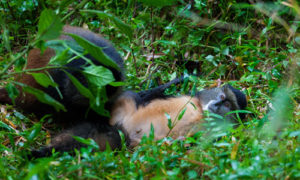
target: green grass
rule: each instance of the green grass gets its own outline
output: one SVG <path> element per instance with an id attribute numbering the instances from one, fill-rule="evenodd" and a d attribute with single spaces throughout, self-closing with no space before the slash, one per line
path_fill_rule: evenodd
<path id="1" fill-rule="evenodd" d="M 236 1 L 204 1 L 196 0 L 192 5 L 187 1 L 178 1 L 170 6 L 166 6 L 132 1 L 110 1 L 86 2 L 82 6 L 73 0 L 65 6 L 58 1 L 39 3 L 28 1 L 21 5 L 19 1 L 0 2 L 1 39 L 0 48 L 0 71 L 31 43 L 37 33 L 37 17 L 45 7 L 56 10 L 61 18 L 66 17 L 64 24 L 85 26 L 111 40 L 120 53 L 126 60 L 126 88 L 139 91 L 150 88 L 188 72 L 182 65 L 188 60 L 199 62 L 200 66 L 193 72 L 201 74 L 182 86 L 168 90 L 167 93 L 176 94 L 190 91 L 195 84 L 198 90 L 216 85 L 219 79 L 223 82 L 228 82 L 247 93 L 248 100 L 248 111 L 253 112 L 236 128 L 221 128 L 213 126 L 213 122 L 207 118 L 202 130 L 192 137 L 187 137 L 183 140 L 173 140 L 168 138 L 155 142 L 152 135 L 144 138 L 140 146 L 133 150 L 128 149 L 124 146 L 121 150 L 100 152 L 90 146 L 77 151 L 75 155 L 63 154 L 56 154 L 51 157 L 29 161 L 25 156 L 30 149 L 40 147 L 50 141 L 49 132 L 58 132 L 57 128 L 46 118 L 42 123 L 32 115 L 25 114 L 11 106 L 2 105 L 0 117 L 0 179 L 56 179 L 60 178 L 73 179 L 180 179 L 184 178 L 197 179 L 295 179 L 300 178 L 300 152 L 299 69 L 299 25 L 299 7 L 295 1 L 284 3 L 277 1 L 267 4 L 236 3 Z M 108 19 L 99 18 L 92 14 L 74 11 L 76 7 L 80 9 L 90 9 L 104 11 L 119 18 L 133 29 L 133 37 L 131 41 L 114 22 Z M 13 67 L 19 69 L 24 63 L 24 59 L 20 58 Z M 1 79 L 2 86 L 11 79 Z M 154 54 L 160 57 L 149 60 Z"/>

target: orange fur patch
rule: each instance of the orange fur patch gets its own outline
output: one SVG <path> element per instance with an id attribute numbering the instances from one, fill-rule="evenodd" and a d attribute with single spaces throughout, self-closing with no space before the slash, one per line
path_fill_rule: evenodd
<path id="1" fill-rule="evenodd" d="M 139 109 L 133 112 L 132 101 L 127 102 L 126 99 L 122 99 L 122 103 L 118 102 L 119 110 L 122 108 L 122 105 L 127 104 L 123 107 L 124 111 L 120 114 L 116 114 L 118 117 L 118 123 L 114 117 L 115 110 L 113 113 L 112 121 L 109 122 L 113 125 L 117 123 L 122 125 L 124 129 L 128 133 L 130 140 L 130 146 L 133 147 L 139 144 L 141 139 L 144 134 L 149 135 L 151 128 L 151 123 L 154 128 L 155 140 L 161 139 L 169 135 L 175 139 L 176 138 L 189 134 L 194 127 L 199 125 L 202 121 L 202 109 L 198 99 L 194 97 L 186 96 L 182 96 L 180 97 L 171 98 L 167 99 L 160 99 L 152 101 L 151 103 L 144 107 L 139 107 Z M 172 122 L 174 126 L 172 130 L 169 129 L 168 124 L 168 119 L 166 116 L 166 112 L 171 118 Z M 186 111 L 180 120 L 177 119 L 179 115 L 186 107 Z M 126 113 L 129 108 L 131 110 L 127 113 Z"/>

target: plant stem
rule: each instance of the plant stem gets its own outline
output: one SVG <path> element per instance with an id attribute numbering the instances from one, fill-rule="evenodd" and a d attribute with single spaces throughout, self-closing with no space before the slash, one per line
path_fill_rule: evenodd
<path id="1" fill-rule="evenodd" d="M 83 1 L 75 7 L 73 11 L 72 11 L 62 18 L 62 23 L 64 21 L 77 11 L 77 10 L 81 8 L 88 2 L 89 2 L 89 0 L 85 0 Z"/>
<path id="2" fill-rule="evenodd" d="M 58 68 L 62 69 L 66 68 L 65 69 L 68 67 L 56 66 L 45 66 L 47 67 L 38 68 L 30 69 L 26 69 L 19 72 L 14 72 L 4 75 L 1 77 L 2 79 L 11 77 L 12 76 L 18 74 L 20 74 L 28 72 L 32 72 L 41 71 L 49 69 L 60 69 Z"/>
<path id="3" fill-rule="evenodd" d="M 28 51 L 31 47 L 31 45 L 29 45 L 25 48 L 26 49 L 22 51 L 17 57 L 13 58 L 9 64 L 0 72 L 0 79 L 1 79 L 3 75 L 7 72 L 10 67 L 15 64 L 17 60 L 18 60 L 28 52 Z"/>

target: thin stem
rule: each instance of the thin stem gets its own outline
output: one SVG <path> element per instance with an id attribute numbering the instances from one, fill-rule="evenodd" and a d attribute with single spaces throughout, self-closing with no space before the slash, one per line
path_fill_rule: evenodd
<path id="1" fill-rule="evenodd" d="M 72 11 L 62 18 L 62 23 L 64 21 L 77 11 L 77 10 L 81 8 L 88 2 L 89 2 L 89 0 L 85 0 L 83 1 L 75 7 L 73 11 Z"/>
<path id="2" fill-rule="evenodd" d="M 32 72 L 41 71 L 49 69 L 60 69 L 58 68 L 62 69 L 66 69 L 68 67 L 56 66 L 48 66 L 40 68 L 26 69 L 19 72 L 14 72 L 4 75 L 1 77 L 2 79 L 7 78 L 11 78 L 9 77 L 13 76 L 17 74 L 20 74 L 28 72 Z"/>
<path id="3" fill-rule="evenodd" d="M 168 137 L 172 130 L 177 124 L 179 122 L 178 118 L 180 113 L 185 109 L 188 104 L 189 103 L 190 103 L 193 97 L 191 96 L 190 98 L 184 105 L 177 114 L 175 118 L 174 122 L 172 122 L 172 126 L 166 136 L 167 137 Z"/>
<path id="4" fill-rule="evenodd" d="M 10 67 L 16 63 L 16 61 L 18 61 L 21 57 L 25 55 L 31 47 L 30 45 L 26 47 L 24 51 L 20 53 L 17 57 L 13 58 L 10 62 L 0 73 L 0 80 L 6 72 L 7 72 Z"/>

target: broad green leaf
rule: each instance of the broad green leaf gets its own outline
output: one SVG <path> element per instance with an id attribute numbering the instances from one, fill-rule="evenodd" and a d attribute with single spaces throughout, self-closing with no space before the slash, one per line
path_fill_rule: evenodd
<path id="1" fill-rule="evenodd" d="M 54 107 L 56 111 L 60 111 L 61 110 L 66 111 L 65 107 L 60 103 L 54 99 L 46 93 L 38 89 L 36 89 L 32 87 L 22 84 L 22 85 L 24 92 L 26 92 L 32 94 L 41 102 L 45 104 L 46 104 L 50 105 Z"/>
<path id="2" fill-rule="evenodd" d="M 81 46 L 92 56 L 96 59 L 103 64 L 107 66 L 112 67 L 115 69 L 120 70 L 120 67 L 111 59 L 104 53 L 103 54 L 102 48 L 99 47 L 85 39 L 77 35 L 68 33 L 69 37 L 70 36 Z"/>
<path id="3" fill-rule="evenodd" d="M 108 69 L 102 66 L 93 66 L 93 65 L 86 67 L 83 71 L 84 74 L 87 79 L 88 79 L 89 83 L 96 87 L 102 87 L 114 81 L 115 80 L 113 75 L 111 71 Z"/>
<path id="4" fill-rule="evenodd" d="M 81 94 L 91 100 L 95 99 L 94 98 L 93 94 L 90 91 L 90 90 L 81 84 L 78 79 L 77 79 L 72 75 L 66 71 L 64 71 L 66 74 L 70 79 L 74 85 L 80 93 Z"/>
<path id="5" fill-rule="evenodd" d="M 46 88 L 50 86 L 55 87 L 59 86 L 51 79 L 45 74 L 43 73 L 29 73 L 33 76 L 37 83 L 38 83 L 42 86 Z"/>
<path id="6" fill-rule="evenodd" d="M 8 83 L 5 87 L 5 88 L 7 92 L 9 97 L 12 101 L 14 103 L 15 98 L 19 95 L 19 91 L 12 83 Z"/>
<path id="7" fill-rule="evenodd" d="M 97 14 L 99 16 L 97 17 L 103 18 L 107 18 L 114 22 L 115 24 L 121 31 L 122 32 L 127 35 L 129 39 L 132 39 L 133 34 L 133 30 L 132 30 L 131 26 L 128 25 L 123 22 L 119 19 L 113 15 L 102 11 L 92 10 L 82 10 L 82 12 L 93 13 Z"/>
<path id="8" fill-rule="evenodd" d="M 178 0 L 139 0 L 139 2 L 141 2 L 146 5 L 156 7 L 161 7 L 174 5 L 177 1 Z"/>
<path id="9" fill-rule="evenodd" d="M 63 26 L 60 19 L 55 13 L 53 10 L 45 9 L 46 10 L 42 11 L 38 24 L 38 36 L 40 40 L 49 40 L 57 38 L 60 34 L 62 30 Z"/>

